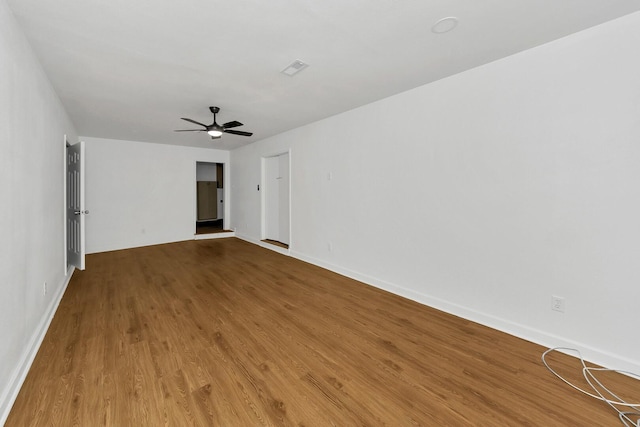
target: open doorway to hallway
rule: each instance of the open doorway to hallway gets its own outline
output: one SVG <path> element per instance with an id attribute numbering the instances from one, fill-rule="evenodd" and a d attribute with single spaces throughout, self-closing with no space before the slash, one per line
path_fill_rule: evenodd
<path id="1" fill-rule="evenodd" d="M 206 234 L 220 233 L 230 231 L 225 229 L 224 206 L 224 163 L 196 162 L 196 222 L 195 235 Z"/>

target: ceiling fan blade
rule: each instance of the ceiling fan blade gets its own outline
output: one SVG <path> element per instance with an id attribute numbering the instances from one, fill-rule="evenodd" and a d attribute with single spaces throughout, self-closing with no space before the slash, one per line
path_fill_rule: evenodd
<path id="1" fill-rule="evenodd" d="M 206 128 L 208 126 L 204 124 L 188 118 L 181 118 L 181 119 L 198 125 L 202 126 Z"/>
<path id="2" fill-rule="evenodd" d="M 226 129 L 236 127 L 242 126 L 243 124 L 237 121 L 232 121 L 222 125 L 222 127 Z"/>
<path id="3" fill-rule="evenodd" d="M 226 130 L 225 128 L 224 132 L 227 133 L 238 135 L 247 136 L 252 136 L 253 134 L 254 133 L 248 132 L 239 131 L 233 130 Z"/>
<path id="4" fill-rule="evenodd" d="M 203 132 L 207 130 L 205 129 L 191 129 L 187 130 L 173 130 L 176 132 Z"/>

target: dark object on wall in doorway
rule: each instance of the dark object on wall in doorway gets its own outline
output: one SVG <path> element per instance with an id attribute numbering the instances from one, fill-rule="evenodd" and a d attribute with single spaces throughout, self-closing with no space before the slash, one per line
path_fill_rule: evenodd
<path id="1" fill-rule="evenodd" d="M 222 125 L 217 124 L 216 119 L 216 114 L 220 111 L 219 107 L 212 106 L 208 108 L 213 113 L 214 117 L 213 123 L 210 125 L 206 125 L 197 121 L 187 118 L 181 118 L 181 119 L 204 127 L 204 129 L 174 130 L 177 132 L 206 132 L 210 135 L 212 139 L 217 139 L 221 138 L 222 133 L 226 133 L 244 136 L 252 136 L 254 133 L 235 130 L 231 130 L 231 128 L 242 126 L 244 125 L 237 121 L 228 122 Z"/>
<path id="2" fill-rule="evenodd" d="M 217 186 L 215 181 L 197 181 L 197 221 L 206 220 L 214 220 L 218 218 L 218 209 Z"/>
<path id="3" fill-rule="evenodd" d="M 223 168 L 223 164 L 217 162 L 216 167 L 216 171 L 217 187 L 220 188 L 224 188 L 223 179 L 224 181 L 223 175 L 224 177 Z"/>

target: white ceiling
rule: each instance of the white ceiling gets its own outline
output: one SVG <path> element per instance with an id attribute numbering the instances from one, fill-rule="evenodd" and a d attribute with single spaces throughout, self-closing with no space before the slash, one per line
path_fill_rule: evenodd
<path id="1" fill-rule="evenodd" d="M 232 149 L 477 66 L 639 10 L 640 0 L 183 0 L 7 0 L 30 41 L 80 134 L 86 136 Z M 211 124 L 208 106 L 221 106 L 218 123 L 238 120 L 245 125 L 235 129 L 254 132 L 251 138 L 227 134 L 214 142 L 203 132 L 176 133 L 172 130 L 198 128 L 180 120 L 180 116 Z M 460 22 L 454 31 L 443 34 L 432 33 L 432 25 L 441 18 L 455 16 Z M 279 72 L 297 58 L 311 65 L 293 78 Z"/>

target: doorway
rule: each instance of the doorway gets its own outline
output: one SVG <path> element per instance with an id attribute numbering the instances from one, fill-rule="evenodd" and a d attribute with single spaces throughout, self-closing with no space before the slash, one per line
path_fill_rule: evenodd
<path id="1" fill-rule="evenodd" d="M 224 208 L 224 164 L 220 163 L 200 162 L 196 162 L 196 215 L 195 234 L 209 234 L 226 232 L 225 227 Z"/>
<path id="2" fill-rule="evenodd" d="M 288 152 L 277 155 L 263 158 L 263 186 L 262 215 L 262 241 L 288 249 L 290 244 L 290 154 Z"/>

